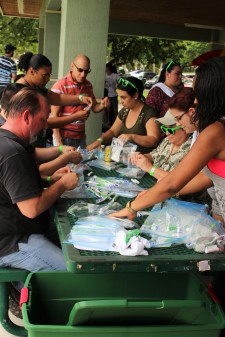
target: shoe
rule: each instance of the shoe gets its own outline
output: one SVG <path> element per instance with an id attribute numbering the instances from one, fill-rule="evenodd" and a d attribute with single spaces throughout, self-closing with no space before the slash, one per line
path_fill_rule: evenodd
<path id="1" fill-rule="evenodd" d="M 13 283 L 10 283 L 9 286 L 9 309 L 12 314 L 16 317 L 22 319 L 22 312 L 20 308 L 20 292 L 15 286 Z"/>

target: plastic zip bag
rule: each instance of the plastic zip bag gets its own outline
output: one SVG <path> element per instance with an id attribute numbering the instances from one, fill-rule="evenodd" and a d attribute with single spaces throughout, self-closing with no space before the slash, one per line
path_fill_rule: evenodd
<path id="1" fill-rule="evenodd" d="M 142 169 L 138 168 L 127 167 L 125 168 L 116 169 L 116 173 L 117 172 L 123 176 L 129 177 L 132 178 L 136 178 L 141 179 L 145 174 L 145 173 Z"/>
<path id="2" fill-rule="evenodd" d="M 150 243 L 152 247 L 168 247 L 174 244 L 185 244 L 187 248 L 192 248 L 197 250 L 199 240 L 204 237 L 205 239 L 208 238 L 208 243 L 210 244 L 215 235 L 220 235 L 225 234 L 225 231 L 219 223 L 206 213 L 207 211 L 207 206 L 199 204 L 177 200 L 172 198 L 163 203 L 158 204 L 154 206 L 141 228 L 141 232 L 152 236 Z M 202 245 L 200 249 L 204 249 Z"/>
<path id="3" fill-rule="evenodd" d="M 115 240 L 117 232 L 122 229 L 121 222 L 115 219 L 111 218 L 103 217 L 91 216 L 89 217 L 80 218 L 71 229 L 70 236 L 69 240 L 67 242 L 73 244 L 75 248 L 86 250 L 109 251 L 116 251 L 115 246 Z"/>

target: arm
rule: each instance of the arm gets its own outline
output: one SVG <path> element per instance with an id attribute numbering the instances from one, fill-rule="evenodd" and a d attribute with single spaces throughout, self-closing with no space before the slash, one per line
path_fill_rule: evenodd
<path id="1" fill-rule="evenodd" d="M 17 74 L 16 73 L 12 73 L 12 82 L 16 82 L 15 81 Z"/>
<path id="2" fill-rule="evenodd" d="M 56 119 L 60 119 L 64 117 L 59 117 L 62 110 L 62 108 L 61 106 L 53 105 L 51 107 L 51 118 L 48 118 L 48 126 L 52 124 L 51 123 L 50 121 L 53 117 L 56 121 Z M 53 134 L 55 138 L 56 143 L 57 145 L 61 145 L 63 144 L 62 139 L 61 133 L 59 127 L 60 126 L 54 126 L 53 130 Z M 71 117 L 69 116 L 68 116 L 66 117 Z"/>
<path id="3" fill-rule="evenodd" d="M 35 159 L 37 163 L 41 163 L 49 161 L 54 159 L 60 155 L 60 154 L 64 154 L 68 152 L 75 152 L 76 149 L 74 147 L 70 146 L 64 146 L 64 145 L 60 147 L 55 146 L 57 147 L 39 148 L 35 148 L 34 155 Z"/>
<path id="4" fill-rule="evenodd" d="M 117 117 L 114 123 L 110 129 L 101 136 L 102 141 L 98 140 L 95 141 L 87 146 L 87 150 L 90 151 L 98 147 L 103 144 L 110 144 L 112 140 L 113 137 L 117 137 L 122 124 L 122 121 Z"/>
<path id="5" fill-rule="evenodd" d="M 78 182 L 78 175 L 75 173 L 68 173 L 63 175 L 59 180 L 52 185 L 46 190 L 43 190 L 40 196 L 24 200 L 16 203 L 21 213 L 25 216 L 32 219 L 36 217 L 51 207 L 54 203 L 60 196 L 64 191 L 73 189 L 77 186 Z"/>
<path id="6" fill-rule="evenodd" d="M 51 109 L 51 115 L 49 119 L 48 117 L 47 124 L 48 128 L 58 130 L 55 128 L 59 128 L 65 125 L 67 125 L 74 122 L 78 120 L 87 120 L 90 114 L 90 110 L 80 110 L 73 114 L 66 116 L 59 116 L 60 110 L 61 112 L 61 107 L 59 106 L 52 106 Z"/>
<path id="7" fill-rule="evenodd" d="M 92 111 L 96 113 L 100 112 L 106 108 L 108 108 L 110 106 L 110 102 L 108 97 L 104 97 L 103 100 L 102 98 L 100 103 L 95 102 L 97 103 L 92 107 Z"/>
<path id="8" fill-rule="evenodd" d="M 57 105 L 61 106 L 68 105 L 80 104 L 81 102 L 83 103 L 91 106 L 93 101 L 91 97 L 83 96 L 82 97 L 82 102 L 79 98 L 80 95 L 61 94 L 56 93 L 50 90 L 48 90 L 48 101 L 50 105 Z"/>
<path id="9" fill-rule="evenodd" d="M 71 162 L 75 164 L 79 164 L 82 159 L 82 158 L 79 152 L 75 151 L 72 151 L 64 153 L 63 154 L 52 160 L 48 162 L 44 163 L 39 166 L 39 171 L 42 177 L 43 176 L 52 176 L 55 171 L 61 168 Z"/>
<path id="10" fill-rule="evenodd" d="M 146 208 L 163 201 L 179 192 L 186 184 L 198 174 L 208 162 L 208 161 L 222 152 L 225 146 L 224 133 L 223 125 L 219 128 L 214 123 L 201 132 L 195 143 L 187 155 L 182 160 L 177 167 L 150 189 L 145 192 L 143 196 L 137 197 L 132 203 L 132 208 L 136 211 Z M 118 212 L 111 214 L 111 216 L 122 217 L 128 216 L 131 219 L 135 219 L 136 213 L 133 214 L 126 208 Z M 207 185 L 202 181 L 200 186 Z M 204 173 L 198 177 L 203 178 Z M 223 153 L 224 161 L 225 159 L 225 153 Z"/>
<path id="11" fill-rule="evenodd" d="M 69 167 L 67 166 L 63 167 L 62 167 L 54 172 L 53 173 L 52 175 L 46 174 L 41 174 L 41 176 L 42 180 L 47 181 L 49 185 L 53 183 L 54 183 L 60 179 L 63 175 L 71 172 Z"/>
<path id="12" fill-rule="evenodd" d="M 155 166 L 154 165 L 151 155 L 147 155 L 139 154 L 134 162 L 135 165 L 140 168 L 144 171 L 150 174 L 151 172 L 151 176 L 152 176 L 158 180 L 162 179 L 164 177 L 169 173 Z"/>
<path id="13" fill-rule="evenodd" d="M 204 172 L 199 172 L 196 176 L 183 187 L 177 194 L 178 196 L 196 193 L 203 190 L 213 186 L 213 182 L 212 181 L 209 177 L 204 174 Z"/>
<path id="14" fill-rule="evenodd" d="M 156 118 L 155 117 L 151 117 L 146 124 L 146 128 L 147 134 L 146 136 L 135 134 L 122 134 L 118 137 L 121 139 L 125 142 L 129 142 L 127 141 L 133 142 L 139 145 L 150 148 L 155 148 L 158 144 L 160 140 L 160 132 L 159 127 L 155 121 Z"/>

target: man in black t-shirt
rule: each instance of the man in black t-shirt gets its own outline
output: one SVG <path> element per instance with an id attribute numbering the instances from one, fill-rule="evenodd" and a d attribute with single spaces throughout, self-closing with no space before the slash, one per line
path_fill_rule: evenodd
<path id="1" fill-rule="evenodd" d="M 56 182 L 46 190 L 43 190 L 39 172 L 36 162 L 40 161 L 43 155 L 39 149 L 35 149 L 29 145 L 46 124 L 49 113 L 49 107 L 46 98 L 39 92 L 32 88 L 26 87 L 17 92 L 10 100 L 7 112 L 7 119 L 5 123 L 0 129 L 0 140 L 1 144 L 0 151 L 0 263 L 2 267 L 8 266 L 26 269 L 30 271 L 45 270 L 61 270 L 66 268 L 61 249 L 49 241 L 44 234 L 49 231 L 50 222 L 48 210 L 64 191 L 72 189 L 76 187 L 78 182 L 78 176 L 74 173 L 66 173 Z M 40 149 L 43 151 L 47 151 L 50 149 Z"/>

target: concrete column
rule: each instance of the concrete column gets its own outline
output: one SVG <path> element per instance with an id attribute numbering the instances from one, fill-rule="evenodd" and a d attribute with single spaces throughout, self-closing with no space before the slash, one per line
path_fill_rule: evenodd
<path id="1" fill-rule="evenodd" d="M 39 28 L 38 43 L 38 53 L 43 54 L 44 46 L 44 28 Z"/>
<path id="2" fill-rule="evenodd" d="M 69 71 L 71 62 L 77 54 L 82 53 L 88 56 L 91 61 L 91 72 L 88 76 L 88 78 L 91 82 L 93 84 L 95 96 L 99 98 L 103 96 L 104 89 L 105 71 L 107 44 L 108 34 L 109 12 L 110 0 L 63 0 L 62 3 L 61 33 L 60 37 L 59 60 L 59 68 L 58 77 L 61 78 Z M 92 112 L 86 124 L 87 144 L 88 144 L 101 135 L 102 113 L 96 114 Z"/>
<path id="3" fill-rule="evenodd" d="M 52 74 L 53 74 L 50 82 L 49 82 L 47 87 L 48 87 L 52 86 L 54 82 L 58 79 L 58 75 L 59 53 L 59 48 L 60 34 L 61 14 L 57 13 L 46 13 L 45 18 L 45 29 L 44 46 L 43 53 L 52 63 Z"/>

